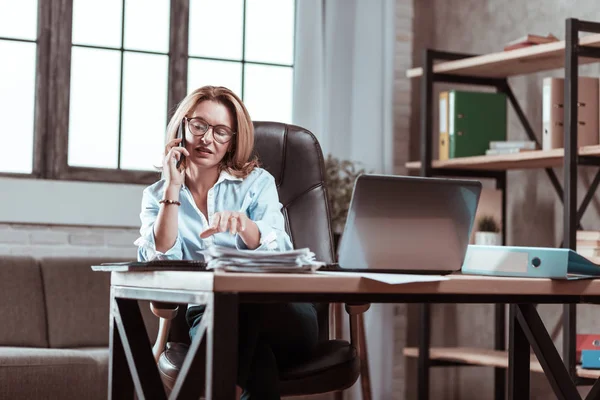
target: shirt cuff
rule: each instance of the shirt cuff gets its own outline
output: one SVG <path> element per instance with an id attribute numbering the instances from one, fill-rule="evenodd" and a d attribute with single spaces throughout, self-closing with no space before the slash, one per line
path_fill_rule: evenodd
<path id="1" fill-rule="evenodd" d="M 138 246 L 138 259 L 142 261 L 164 260 L 166 259 L 175 260 L 182 259 L 181 244 L 179 233 L 173 246 L 165 252 L 158 251 L 155 244 L 153 232 L 149 235 L 140 237 L 133 243 Z"/>
<path id="2" fill-rule="evenodd" d="M 260 244 L 255 250 L 278 250 L 279 247 L 276 230 L 271 227 L 263 221 L 254 221 L 259 229 L 260 235 Z M 236 246 L 238 250 L 247 250 L 248 248 L 238 233 L 236 236 Z"/>

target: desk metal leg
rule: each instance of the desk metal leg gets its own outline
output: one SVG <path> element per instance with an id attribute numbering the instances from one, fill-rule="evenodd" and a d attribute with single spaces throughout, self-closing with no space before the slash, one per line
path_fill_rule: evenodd
<path id="1" fill-rule="evenodd" d="M 558 400 L 572 400 L 581 398 L 552 341 L 535 307 L 531 304 L 520 304 L 516 306 L 515 314 L 522 330 L 534 351 L 555 394 Z"/>
<path id="2" fill-rule="evenodd" d="M 197 399 L 201 397 L 204 388 L 198 382 L 198 378 L 201 374 L 203 370 L 203 363 L 205 363 L 205 358 L 200 351 L 202 347 L 206 345 L 207 337 L 207 328 L 212 322 L 211 316 L 213 311 L 212 304 L 208 302 L 198 328 L 182 365 L 175 384 L 171 393 L 170 398 L 179 400 L 190 399 Z"/>
<path id="3" fill-rule="evenodd" d="M 206 399 L 225 400 L 236 398 L 236 389 L 238 346 L 238 295 L 233 293 L 214 293 L 212 303 L 212 323 L 207 330 L 207 350 Z"/>
<path id="4" fill-rule="evenodd" d="M 527 338 L 516 317 L 517 312 L 517 305 L 511 303 L 509 314 L 509 366 L 508 370 L 509 378 L 508 387 L 510 400 L 525 399 L 529 399 L 530 395 L 530 347 Z"/>
<path id="5" fill-rule="evenodd" d="M 113 310 L 116 306 L 114 297 L 111 296 L 110 328 L 109 351 L 109 377 L 108 400 L 123 399 L 129 399 L 133 398 L 133 383 L 127 363 L 123 346 L 116 324 Z"/>
<path id="6" fill-rule="evenodd" d="M 418 358 L 418 400 L 429 400 L 429 368 L 430 362 L 429 358 L 430 336 L 430 304 L 426 303 L 420 305 L 420 316 L 419 343 L 418 345 L 419 349 Z"/>
<path id="7" fill-rule="evenodd" d="M 495 304 L 495 313 L 494 346 L 496 350 L 506 350 L 506 341 L 505 337 L 506 331 L 505 323 L 506 317 L 506 304 Z M 495 400 L 504 400 L 506 395 L 506 369 L 502 368 L 494 368 L 494 392 Z"/>
<path id="8" fill-rule="evenodd" d="M 152 354 L 152 350 L 146 329 L 139 307 L 137 300 L 131 299 L 115 298 L 113 305 L 114 322 L 118 330 L 123 351 L 126 360 L 129 367 L 129 371 L 138 397 L 148 399 L 166 400 L 166 396 L 155 361 Z"/>
<path id="9" fill-rule="evenodd" d="M 586 397 L 586 400 L 600 400 L 600 379 L 598 379 L 594 384 Z"/>

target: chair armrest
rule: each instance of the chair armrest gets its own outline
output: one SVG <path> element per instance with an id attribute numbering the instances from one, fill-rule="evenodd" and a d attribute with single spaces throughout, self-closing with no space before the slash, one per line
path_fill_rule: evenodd
<path id="1" fill-rule="evenodd" d="M 368 365 L 368 357 L 363 315 L 370 307 L 370 303 L 346 303 L 345 308 L 349 316 L 351 341 L 351 345 L 356 348 L 360 361 L 360 374 L 362 398 L 365 400 L 369 400 L 372 398 L 371 394 L 370 373 Z"/>
<path id="2" fill-rule="evenodd" d="M 159 328 L 156 340 L 152 350 L 156 363 L 164 350 L 167 340 L 171 323 L 171 321 L 177 314 L 179 306 L 174 304 L 159 302 L 150 302 L 150 308 L 154 315 L 160 318 L 159 324 Z"/>
<path id="3" fill-rule="evenodd" d="M 370 308 L 370 303 L 345 303 L 345 311 L 349 314 L 350 330 L 350 339 L 352 345 L 360 351 L 359 340 L 359 329 L 364 329 L 361 317 L 360 316 Z"/>

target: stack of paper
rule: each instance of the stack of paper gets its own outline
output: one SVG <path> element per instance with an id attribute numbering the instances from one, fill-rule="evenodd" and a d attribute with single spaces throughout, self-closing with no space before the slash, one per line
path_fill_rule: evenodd
<path id="1" fill-rule="evenodd" d="M 285 251 L 271 251 L 239 250 L 234 248 L 212 245 L 208 249 L 198 252 L 204 255 L 207 265 L 207 269 L 220 269 L 228 271 L 245 272 L 312 272 L 325 264 L 321 262 L 315 261 L 315 254 L 307 248 Z"/>

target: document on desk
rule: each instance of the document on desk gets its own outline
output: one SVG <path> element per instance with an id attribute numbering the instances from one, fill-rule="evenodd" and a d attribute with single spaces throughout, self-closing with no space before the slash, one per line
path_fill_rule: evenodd
<path id="1" fill-rule="evenodd" d="M 359 277 L 385 283 L 387 284 L 394 285 L 424 282 L 434 282 L 447 280 L 450 278 L 439 275 L 427 275 L 405 274 L 383 273 L 352 272 L 351 272 L 315 271 L 316 274 L 339 276 L 348 276 Z"/>

